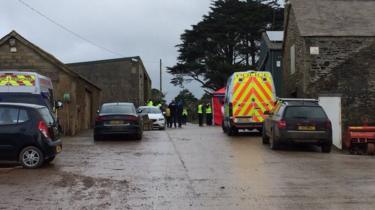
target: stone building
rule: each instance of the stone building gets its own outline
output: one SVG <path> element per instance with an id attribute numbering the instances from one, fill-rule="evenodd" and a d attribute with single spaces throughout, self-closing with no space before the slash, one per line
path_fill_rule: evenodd
<path id="1" fill-rule="evenodd" d="M 102 103 L 107 102 L 132 102 L 137 106 L 144 105 L 150 97 L 151 91 L 151 80 L 146 70 L 140 57 L 126 57 L 128 58 L 123 58 L 107 60 L 94 61 L 68 64 L 69 68 L 78 73 L 84 76 L 102 88 Z"/>
<path id="2" fill-rule="evenodd" d="M 16 32 L 13 31 L 1 39 L 0 40 L 0 70 L 6 70 L 29 71 L 36 72 L 48 77 L 51 78 L 54 88 L 54 96 L 55 100 L 60 100 L 64 101 L 64 96 L 70 96 L 70 100 L 65 100 L 63 109 L 57 111 L 57 115 L 66 135 L 74 135 L 78 132 L 92 127 L 95 119 L 96 111 L 99 106 L 100 94 L 101 89 L 91 82 L 71 70 L 63 63 L 53 56 L 27 40 Z"/>
<path id="3" fill-rule="evenodd" d="M 291 0 L 286 4 L 285 13 L 285 27 L 283 49 L 284 80 L 285 84 L 283 91 L 284 97 L 303 97 L 336 96 L 341 97 L 342 120 L 343 130 L 349 125 L 360 125 L 365 121 L 375 125 L 375 20 L 375 1 L 363 0 Z"/>
<path id="4" fill-rule="evenodd" d="M 259 61 L 258 59 L 257 67 L 259 71 L 266 71 L 271 72 L 274 82 L 277 96 L 281 96 L 283 78 L 282 77 L 282 51 L 283 35 L 283 31 L 267 31 L 262 33 L 262 37 L 261 41 L 260 50 Z"/>

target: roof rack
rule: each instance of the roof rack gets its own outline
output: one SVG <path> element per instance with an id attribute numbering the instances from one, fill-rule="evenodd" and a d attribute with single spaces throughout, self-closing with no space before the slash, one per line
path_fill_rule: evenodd
<path id="1" fill-rule="evenodd" d="M 310 102 L 319 102 L 319 100 L 317 99 L 301 98 L 277 98 L 277 100 L 282 101 L 295 101 Z"/>

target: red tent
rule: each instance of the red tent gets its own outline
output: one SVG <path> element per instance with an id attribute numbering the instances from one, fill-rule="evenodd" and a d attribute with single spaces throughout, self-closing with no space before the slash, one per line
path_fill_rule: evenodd
<path id="1" fill-rule="evenodd" d="M 223 117 L 223 108 L 225 93 L 225 88 L 222 88 L 213 93 L 213 97 L 212 101 L 213 107 L 213 113 L 214 125 L 218 125 L 219 127 L 222 123 Z"/>

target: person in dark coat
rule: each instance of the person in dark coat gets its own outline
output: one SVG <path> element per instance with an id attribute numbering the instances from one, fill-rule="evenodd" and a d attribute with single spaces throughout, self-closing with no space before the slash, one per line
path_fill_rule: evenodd
<path id="1" fill-rule="evenodd" d="M 171 123 L 170 127 L 172 127 L 172 123 L 176 129 L 177 125 L 176 126 L 177 119 L 177 106 L 174 100 L 169 104 L 168 108 L 170 109 L 171 119 Z"/>

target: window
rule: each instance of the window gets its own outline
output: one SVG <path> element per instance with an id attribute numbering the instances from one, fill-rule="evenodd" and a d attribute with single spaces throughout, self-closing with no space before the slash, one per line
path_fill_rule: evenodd
<path id="1" fill-rule="evenodd" d="M 322 108 L 317 106 L 307 106 L 301 107 L 294 106 L 286 108 L 285 117 L 287 119 L 323 119 L 327 118 Z"/>
<path id="2" fill-rule="evenodd" d="M 51 113 L 48 108 L 42 108 L 38 110 L 41 116 L 47 125 L 53 125 L 55 121 Z"/>
<path id="3" fill-rule="evenodd" d="M 140 108 L 141 113 L 144 114 L 160 114 L 162 113 L 160 109 L 158 108 L 151 107 L 147 107 L 145 108 Z"/>
<path id="4" fill-rule="evenodd" d="M 28 115 L 26 110 L 22 110 L 22 108 L 19 112 L 18 121 L 18 123 L 22 123 L 28 121 L 29 119 Z"/>
<path id="5" fill-rule="evenodd" d="M 28 121 L 29 119 L 28 115 L 26 110 L 20 110 L 17 108 L 4 107 L 0 107 L 0 125 L 10 125 L 14 124 L 21 123 Z"/>
<path id="6" fill-rule="evenodd" d="M 100 113 L 107 114 L 135 114 L 136 112 L 134 106 L 129 104 L 120 104 L 118 105 L 103 105 L 101 110 Z"/>
<path id="7" fill-rule="evenodd" d="M 17 124 L 18 114 L 18 109 L 16 108 L 1 107 L 0 110 L 0 125 L 6 125 Z"/>
<path id="8" fill-rule="evenodd" d="M 295 52 L 295 45 L 291 45 L 293 46 L 290 49 L 290 68 L 291 74 L 294 74 L 296 71 L 296 60 L 295 55 L 296 57 Z"/>

